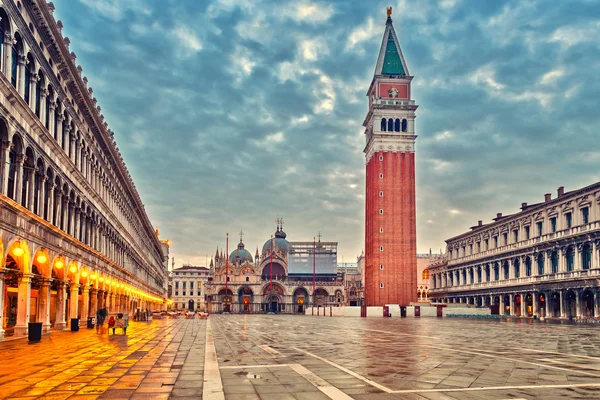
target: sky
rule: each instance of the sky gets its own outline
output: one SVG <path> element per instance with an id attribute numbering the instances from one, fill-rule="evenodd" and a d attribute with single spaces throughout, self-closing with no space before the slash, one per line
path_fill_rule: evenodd
<path id="1" fill-rule="evenodd" d="M 481 220 L 487 223 L 498 213 L 517 213 L 522 202 L 537 203 L 562 185 L 568 191 L 599 181 L 600 11 L 600 1 L 539 1 L 422 0 L 416 1 L 212 0 L 55 0 L 55 18 L 64 22 L 63 35 L 67 36 L 100 105 L 151 220 L 163 238 L 172 240 L 171 252 L 177 267 L 185 263 L 201 265 L 225 244 L 225 233 L 230 233 L 230 251 L 236 247 L 242 229 L 246 246 L 252 253 L 274 234 L 276 217 L 282 217 L 288 241 L 309 241 L 320 232 L 323 240 L 339 242 L 338 261 L 354 262 L 364 247 L 365 138 L 362 123 L 368 109 L 367 90 L 371 81 L 385 26 L 387 5 L 393 5 L 393 22 L 413 81 L 412 96 L 418 105 L 416 125 L 417 243 L 418 252 L 439 251 L 448 238 L 464 232 Z"/>

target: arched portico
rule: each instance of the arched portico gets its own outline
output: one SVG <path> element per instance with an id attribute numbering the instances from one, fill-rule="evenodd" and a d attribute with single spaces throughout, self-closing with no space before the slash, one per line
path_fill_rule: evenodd
<path id="1" fill-rule="evenodd" d="M 296 289 L 295 290 L 293 296 L 294 311 L 300 314 L 304 314 L 305 308 L 308 304 L 309 300 L 308 292 L 305 288 L 301 287 Z"/>

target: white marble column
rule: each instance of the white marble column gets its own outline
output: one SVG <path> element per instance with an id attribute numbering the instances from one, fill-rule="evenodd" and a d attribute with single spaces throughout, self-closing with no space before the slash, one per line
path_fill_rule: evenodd
<path id="1" fill-rule="evenodd" d="M 37 74 L 32 72 L 30 77 L 30 81 L 28 90 L 30 91 L 29 102 L 30 109 L 35 113 L 36 92 L 36 88 L 37 84 L 39 78 Z"/>
<path id="2" fill-rule="evenodd" d="M 91 288 L 90 291 L 91 301 L 90 308 L 88 314 L 89 317 L 95 317 L 98 309 L 98 300 L 99 292 L 96 288 Z"/>
<path id="3" fill-rule="evenodd" d="M 31 275 L 27 274 L 23 274 L 23 276 L 19 278 L 18 287 L 17 321 L 14 330 L 15 337 L 20 337 L 27 336 L 28 332 L 28 325 L 30 317 L 30 309 L 31 279 Z"/>
<path id="4" fill-rule="evenodd" d="M 563 289 L 562 288 L 559 292 L 560 298 L 560 316 L 561 318 L 565 318 L 566 317 L 565 310 L 565 297 L 566 297 Z"/>
<path id="5" fill-rule="evenodd" d="M 62 134 L 62 126 L 64 118 L 64 114 L 59 114 L 56 119 L 56 124 L 55 128 L 56 136 L 56 140 L 60 146 L 64 149 Z M 55 132 L 51 133 L 54 134 L 54 133 Z"/>
<path id="6" fill-rule="evenodd" d="M 55 128 L 55 124 L 56 122 L 54 117 L 55 113 L 56 106 L 56 102 L 52 101 L 49 105 L 49 111 L 50 115 L 48 129 L 50 136 L 54 137 Z"/>

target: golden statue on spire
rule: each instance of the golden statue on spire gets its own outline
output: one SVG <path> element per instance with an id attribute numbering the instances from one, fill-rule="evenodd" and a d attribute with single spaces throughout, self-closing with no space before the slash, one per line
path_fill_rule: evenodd
<path id="1" fill-rule="evenodd" d="M 392 6 L 388 7 L 386 7 L 387 13 L 387 17 L 390 18 L 392 14 Z"/>

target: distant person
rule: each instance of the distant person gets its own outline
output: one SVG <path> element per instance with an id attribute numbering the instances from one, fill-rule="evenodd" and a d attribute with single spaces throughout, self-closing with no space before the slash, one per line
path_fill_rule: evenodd
<path id="1" fill-rule="evenodd" d="M 108 313 L 106 309 L 105 308 L 101 308 L 97 310 L 96 315 L 97 322 L 96 326 L 96 330 L 102 332 L 103 330 L 103 326 Z"/>

